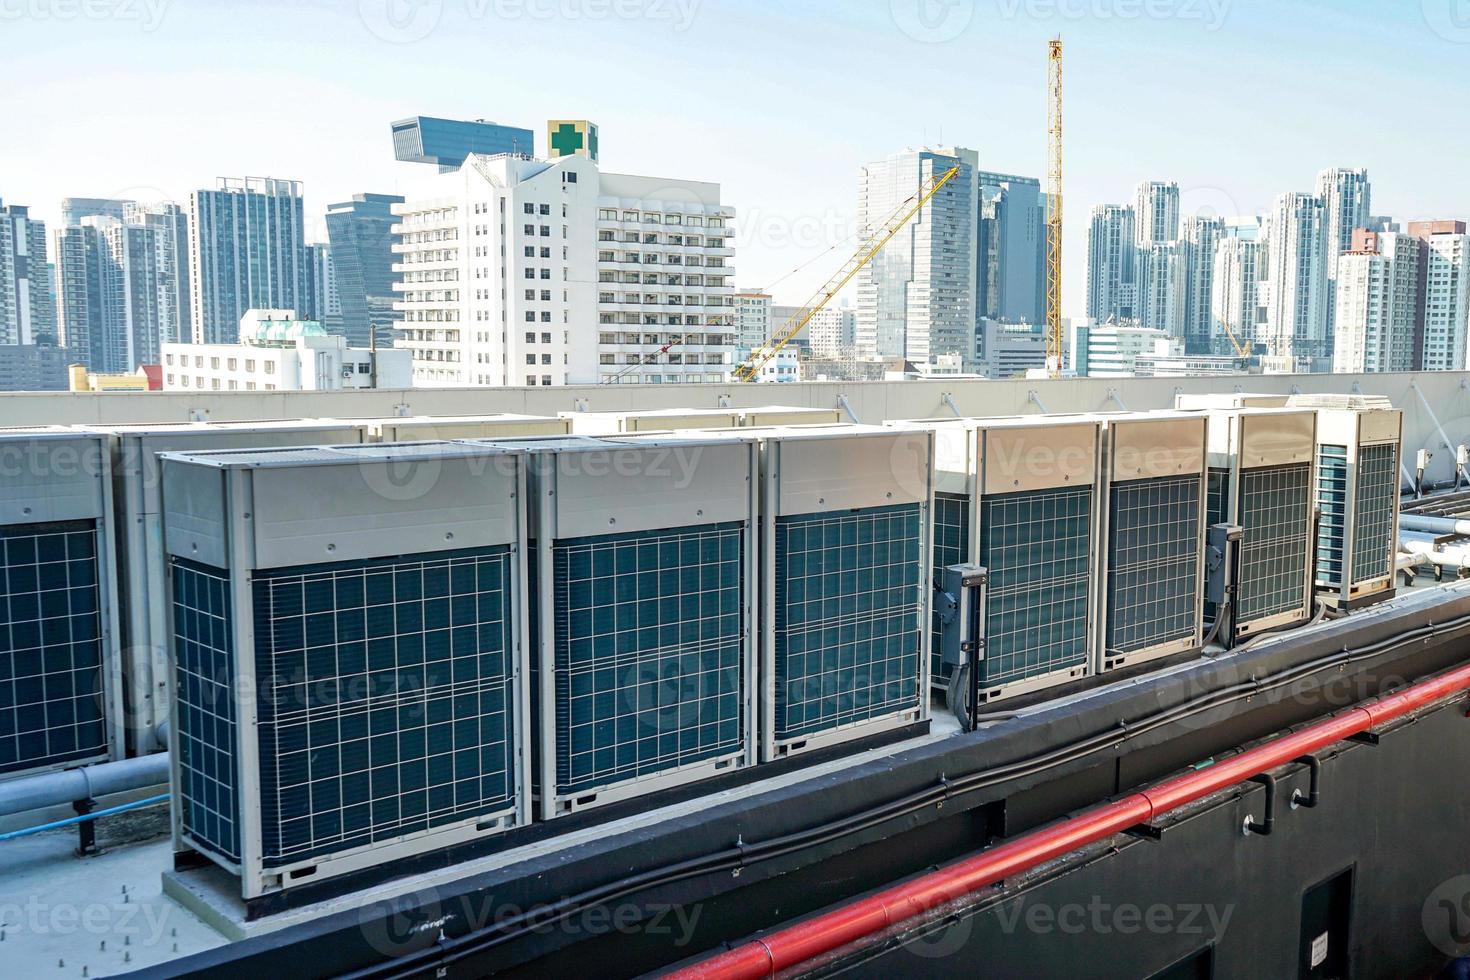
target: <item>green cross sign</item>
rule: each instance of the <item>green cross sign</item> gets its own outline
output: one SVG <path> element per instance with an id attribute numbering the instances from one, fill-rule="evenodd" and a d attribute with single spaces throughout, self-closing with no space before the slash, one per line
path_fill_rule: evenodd
<path id="1" fill-rule="evenodd" d="M 598 136 L 596 127 L 590 123 L 587 124 L 588 138 L 588 157 L 594 161 L 598 160 Z"/>
<path id="2" fill-rule="evenodd" d="M 583 138 L 574 125 L 569 123 L 562 123 L 552 135 L 550 140 L 552 147 L 559 156 L 572 155 L 582 148 Z M 595 156 L 595 147 L 593 151 Z"/>

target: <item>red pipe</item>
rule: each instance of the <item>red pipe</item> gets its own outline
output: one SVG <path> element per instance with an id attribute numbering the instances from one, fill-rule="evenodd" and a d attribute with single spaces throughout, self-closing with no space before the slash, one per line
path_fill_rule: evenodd
<path id="1" fill-rule="evenodd" d="M 1362 704 L 1296 732 L 1272 740 L 1208 767 L 1181 775 L 989 849 L 956 864 L 891 887 L 837 909 L 784 928 L 673 972 L 676 979 L 710 978 L 742 980 L 771 976 L 915 917 L 946 902 L 960 898 L 1134 826 L 1151 821 L 1186 804 L 1470 688 L 1470 664 L 1370 703 Z"/>

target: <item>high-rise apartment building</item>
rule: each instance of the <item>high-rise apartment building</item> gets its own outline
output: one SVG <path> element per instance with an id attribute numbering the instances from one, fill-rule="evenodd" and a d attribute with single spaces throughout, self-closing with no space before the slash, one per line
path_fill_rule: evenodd
<path id="1" fill-rule="evenodd" d="M 341 332 L 354 347 L 370 346 L 372 333 L 377 332 L 379 344 L 391 345 L 391 330 L 397 319 L 394 305 L 393 205 L 405 201 L 402 196 L 366 193 L 354 195 L 350 201 L 328 205 L 326 221 L 341 318 Z"/>
<path id="2" fill-rule="evenodd" d="M 1422 351 L 1418 367 L 1423 370 L 1464 370 L 1467 365 L 1467 332 L 1470 328 L 1470 235 L 1466 235 L 1466 223 L 1462 221 L 1427 221 L 1408 223 L 1408 234 L 1422 240 L 1428 249 L 1424 278 L 1425 301 Z"/>
<path id="3" fill-rule="evenodd" d="M 1411 235 L 1372 232 L 1358 229 L 1349 250 L 1339 257 L 1336 293 L 1336 339 L 1333 367 L 1338 373 L 1395 372 L 1414 370 L 1421 358 L 1425 308 L 1425 275 L 1429 249 L 1424 241 Z"/>
<path id="4" fill-rule="evenodd" d="M 1136 278 L 1135 214 L 1131 208 L 1118 205 L 1101 205 L 1093 208 L 1088 234 L 1087 316 L 1098 323 L 1135 318 L 1137 293 Z"/>
<path id="5" fill-rule="evenodd" d="M 302 191 L 298 181 L 251 177 L 220 179 L 215 190 L 196 190 L 191 196 L 189 221 L 194 343 L 232 343 L 237 337 L 240 320 L 247 309 L 305 309 L 308 288 Z"/>
<path id="6" fill-rule="evenodd" d="M 782 325 L 772 322 L 772 297 L 761 290 L 740 290 L 734 294 L 735 309 L 736 343 L 743 350 L 749 350 L 762 345 L 771 335 L 773 328 Z"/>
<path id="7" fill-rule="evenodd" d="M 1186 353 L 1193 355 L 1213 354 L 1213 326 L 1212 307 L 1215 258 L 1218 246 L 1225 234 L 1224 221 L 1218 217 L 1197 215 L 1186 218 L 1183 225 L 1183 246 L 1186 258 L 1186 294 L 1183 324 L 1183 337 Z"/>
<path id="8" fill-rule="evenodd" d="M 1299 192 L 1279 195 L 1270 216 L 1267 243 L 1267 267 L 1264 279 L 1268 282 L 1266 316 L 1260 335 L 1273 368 L 1296 371 L 1326 370 L 1329 364 L 1326 305 L 1328 299 L 1326 217 L 1322 198 Z"/>
<path id="9" fill-rule="evenodd" d="M 46 231 L 44 222 L 31 217 L 27 206 L 5 205 L 0 200 L 0 343 L 11 344 L 52 343 L 57 336 L 46 247 Z"/>
<path id="10" fill-rule="evenodd" d="M 1146 181 L 1138 185 L 1135 195 L 1135 243 L 1141 248 L 1154 244 L 1171 242 L 1179 240 L 1180 208 L 1178 184 L 1174 182 Z"/>
<path id="11" fill-rule="evenodd" d="M 307 265 L 305 318 L 320 324 L 328 334 L 341 336 L 343 332 L 340 299 L 331 248 L 327 243 L 313 243 L 306 246 Z"/>
<path id="12" fill-rule="evenodd" d="M 471 156 L 460 170 L 438 175 L 394 208 L 401 345 L 414 351 L 414 385 L 554 385 L 606 381 L 662 383 L 726 380 L 735 363 L 735 312 L 731 239 L 734 210 L 720 204 L 717 184 L 604 173 L 585 155 L 569 155 L 550 162 L 505 153 L 494 157 Z"/>
<path id="13" fill-rule="evenodd" d="M 1338 257 L 1351 248 L 1354 230 L 1370 228 L 1371 219 L 1371 187 L 1366 169 L 1333 168 L 1319 172 L 1317 179 L 1317 194 L 1324 202 L 1325 226 L 1324 233 L 1327 245 L 1327 323 L 1326 327 L 1329 353 L 1333 345 L 1335 312 L 1335 288 L 1337 273 Z"/>
<path id="14" fill-rule="evenodd" d="M 1256 343 L 1259 315 L 1258 285 L 1262 274 L 1264 243 L 1250 238 L 1225 237 L 1216 246 L 1211 285 L 1209 349 L 1207 353 L 1230 356 L 1237 353 L 1236 344 L 1249 351 Z"/>
<path id="15" fill-rule="evenodd" d="M 900 357 L 922 363 L 941 353 L 973 357 L 977 322 L 978 224 L 979 218 L 975 151 L 952 147 L 910 149 L 862 167 L 859 173 L 858 222 L 861 235 L 872 235 L 902 203 L 914 197 L 927 182 L 958 166 L 960 172 L 938 191 L 919 214 L 909 221 L 857 275 L 856 348 L 863 357 Z"/>
<path id="16" fill-rule="evenodd" d="M 186 209 L 178 204 L 165 202 L 149 203 L 125 202 L 122 220 L 124 224 L 145 226 L 151 230 L 156 253 L 155 262 L 158 292 L 156 307 L 157 331 L 161 343 L 186 342 L 192 339 L 192 310 L 190 276 L 188 217 Z"/>
<path id="17" fill-rule="evenodd" d="M 856 337 L 856 310 L 844 301 L 844 305 L 829 304 L 818 311 L 809 321 L 807 329 L 809 350 L 814 357 L 833 358 L 853 356 Z"/>
<path id="18" fill-rule="evenodd" d="M 129 223 L 110 217 L 81 217 L 79 224 L 58 229 L 55 238 L 58 290 L 57 304 L 61 340 L 73 353 L 73 359 L 95 373 L 128 373 L 145 364 L 157 364 L 162 344 L 178 339 L 165 331 L 166 320 L 159 307 L 169 299 L 171 283 L 166 285 L 160 267 L 159 232 L 151 225 Z"/>
<path id="19" fill-rule="evenodd" d="M 1189 252 L 1185 243 L 1177 241 L 1157 242 L 1138 248 L 1136 256 L 1138 299 L 1137 303 L 1138 319 L 1143 327 L 1161 330 L 1170 336 L 1182 340 L 1185 335 L 1189 278 Z"/>
<path id="20" fill-rule="evenodd" d="M 61 223 L 64 228 L 79 224 L 84 217 L 104 217 L 124 220 L 126 208 L 134 202 L 126 200 L 76 197 L 62 199 L 61 206 Z"/>
<path id="21" fill-rule="evenodd" d="M 534 135 L 531 130 L 482 120 L 466 121 L 423 116 L 417 116 L 390 123 L 396 160 L 437 165 L 442 173 L 458 169 L 471 154 L 490 155 L 508 153 L 530 156 L 534 154 Z"/>

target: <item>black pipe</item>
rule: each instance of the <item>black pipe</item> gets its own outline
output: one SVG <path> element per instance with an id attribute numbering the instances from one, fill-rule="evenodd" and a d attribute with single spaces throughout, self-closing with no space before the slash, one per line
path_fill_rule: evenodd
<path id="1" fill-rule="evenodd" d="M 1253 818 L 1248 816 L 1245 825 L 1245 831 L 1263 836 L 1268 836 L 1273 832 L 1276 818 L 1276 779 L 1268 773 L 1262 773 L 1251 777 L 1249 781 L 1261 784 L 1265 789 L 1265 810 L 1263 822 L 1257 823 Z"/>
<path id="2" fill-rule="evenodd" d="M 1308 755 L 1300 758 L 1296 761 L 1307 765 L 1309 770 L 1309 787 L 1307 795 L 1303 797 L 1298 789 L 1294 789 L 1291 802 L 1294 807 L 1303 808 L 1313 808 L 1319 805 L 1320 797 L 1321 760 L 1316 755 Z"/>

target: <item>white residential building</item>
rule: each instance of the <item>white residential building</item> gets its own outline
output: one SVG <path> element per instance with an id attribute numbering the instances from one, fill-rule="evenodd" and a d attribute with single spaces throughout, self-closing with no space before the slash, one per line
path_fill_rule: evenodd
<path id="1" fill-rule="evenodd" d="M 1009 323 L 984 317 L 980 322 L 976 372 L 985 378 L 998 379 L 1024 377 L 1030 370 L 1046 368 L 1046 339 L 1043 324 Z"/>
<path id="2" fill-rule="evenodd" d="M 1466 223 L 1462 221 L 1409 222 L 1408 233 L 1423 240 L 1427 247 L 1427 261 L 1424 276 L 1424 292 L 1425 296 L 1422 353 L 1418 367 L 1423 370 L 1464 370 L 1467 363 L 1467 332 L 1470 328 L 1470 235 L 1466 235 Z"/>
<path id="3" fill-rule="evenodd" d="M 401 220 L 395 225 L 401 345 L 413 351 L 416 386 L 534 386 L 598 383 L 725 381 L 734 366 L 734 294 L 730 239 L 733 210 L 720 204 L 718 184 L 602 173 L 586 155 L 568 155 L 549 162 L 519 154 L 471 155 L 459 169 L 426 177 L 424 185 L 392 209 Z"/>
<path id="4" fill-rule="evenodd" d="M 781 324 L 772 324 L 772 296 L 759 290 L 741 290 L 734 294 L 735 307 L 736 343 L 742 350 L 753 349 L 763 344 L 771 335 L 771 330 Z"/>
<path id="5" fill-rule="evenodd" d="M 1180 217 L 1179 188 L 1176 182 L 1146 181 L 1139 184 L 1135 193 L 1135 244 L 1141 248 L 1155 244 L 1177 241 L 1180 236 Z"/>
<path id="6" fill-rule="evenodd" d="M 1371 187 L 1366 169 L 1333 168 L 1321 171 L 1317 178 L 1317 196 L 1324 200 L 1324 234 L 1327 247 L 1327 324 L 1326 329 L 1330 353 L 1334 337 L 1335 299 L 1338 257 L 1351 248 L 1354 230 L 1369 228 L 1371 220 Z"/>
<path id="7" fill-rule="evenodd" d="M 170 391 L 331 391 L 376 388 L 410 388 L 413 362 L 408 350 L 385 348 L 374 350 L 349 347 L 343 337 L 328 334 L 319 322 L 298 319 L 294 310 L 248 310 L 240 323 L 240 342 L 236 344 L 166 343 L 162 353 L 163 390 Z"/>
<path id="8" fill-rule="evenodd" d="M 1189 217 L 1184 221 L 1183 238 L 1186 266 L 1186 296 L 1183 320 L 1183 334 L 1186 349 L 1190 354 L 1205 355 L 1212 353 L 1212 299 L 1215 255 L 1219 244 L 1225 235 L 1225 225 L 1221 218 L 1199 215 Z"/>
<path id="9" fill-rule="evenodd" d="M 1327 331 L 1327 257 L 1324 204 L 1320 198 L 1306 193 L 1288 193 L 1278 196 L 1269 220 L 1266 276 L 1269 286 L 1265 299 L 1266 317 L 1259 337 L 1266 345 L 1266 356 L 1279 371 L 1324 371 L 1330 366 Z"/>
<path id="10" fill-rule="evenodd" d="M 1099 323 L 1111 318 L 1131 319 L 1136 315 L 1135 228 L 1135 214 L 1131 208 L 1118 205 L 1101 205 L 1093 208 L 1088 235 L 1087 315 Z"/>
<path id="11" fill-rule="evenodd" d="M 1339 257 L 1336 296 L 1336 339 L 1333 368 L 1338 373 L 1394 372 L 1415 370 L 1415 348 L 1421 340 L 1424 325 L 1423 276 L 1427 251 L 1426 243 L 1415 236 L 1390 233 L 1381 234 L 1359 230 L 1351 250 Z"/>
<path id="12" fill-rule="evenodd" d="M 46 234 L 44 222 L 30 216 L 26 206 L 6 205 L 0 200 L 0 344 L 34 344 L 40 341 L 55 342 L 56 326 L 47 267 Z"/>
<path id="13" fill-rule="evenodd" d="M 1182 354 L 1182 339 L 1171 335 L 1166 330 L 1129 323 L 1110 323 L 1088 328 L 1085 335 L 1086 343 L 1085 361 L 1078 359 L 1077 371 L 1089 377 L 1133 377 L 1137 372 L 1137 360 L 1144 356 L 1176 356 Z"/>
<path id="14" fill-rule="evenodd" d="M 810 351 L 814 357 L 835 357 L 848 356 L 853 352 L 856 342 L 856 311 L 849 305 L 834 305 L 829 303 L 815 314 L 809 321 L 806 329 Z"/>
<path id="15" fill-rule="evenodd" d="M 1258 286 L 1262 271 L 1263 243 L 1249 238 L 1228 237 L 1217 243 L 1211 287 L 1210 312 L 1211 316 L 1210 349 L 1214 354 L 1227 355 L 1235 353 L 1236 343 L 1250 350 L 1255 343 L 1258 314 Z"/>
<path id="16" fill-rule="evenodd" d="M 1189 252 L 1185 243 L 1177 241 L 1155 243 L 1139 248 L 1136 257 L 1138 300 L 1137 304 L 1138 320 L 1146 327 L 1159 329 L 1171 336 L 1184 339 L 1188 293 Z"/>

